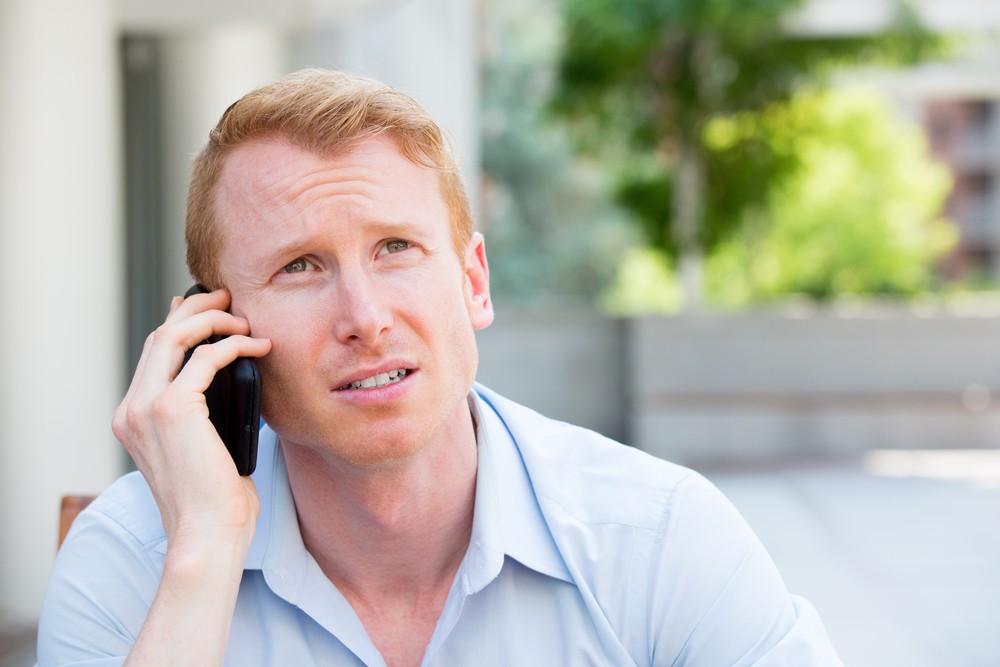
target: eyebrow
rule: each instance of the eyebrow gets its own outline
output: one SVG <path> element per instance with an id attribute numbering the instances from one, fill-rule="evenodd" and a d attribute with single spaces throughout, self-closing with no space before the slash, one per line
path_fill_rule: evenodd
<path id="1" fill-rule="evenodd" d="M 265 258 L 272 258 L 277 259 L 292 256 L 293 258 L 301 255 L 303 250 L 310 244 L 310 238 L 306 235 L 297 235 L 288 241 L 273 247 L 266 250 Z"/>
<path id="2" fill-rule="evenodd" d="M 399 237 L 406 238 L 414 238 L 419 237 L 418 228 L 414 223 L 407 220 L 400 221 L 380 220 L 365 223 L 369 231 L 376 235 L 383 236 L 387 238 Z M 279 245 L 268 251 L 268 256 L 278 259 L 289 257 L 294 258 L 307 254 L 305 249 L 314 243 L 311 235 L 305 234 Z"/>

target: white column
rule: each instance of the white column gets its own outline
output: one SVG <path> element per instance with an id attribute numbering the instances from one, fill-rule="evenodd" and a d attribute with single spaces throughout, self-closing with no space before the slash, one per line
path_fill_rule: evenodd
<path id="1" fill-rule="evenodd" d="M 318 42 L 311 51 L 301 54 L 302 59 L 370 77 L 397 88 L 418 100 L 445 130 L 453 141 L 474 214 L 478 214 L 478 190 L 480 170 L 479 108 L 478 3 L 467 0 L 406 0 L 379 6 L 316 38 Z"/>
<path id="2" fill-rule="evenodd" d="M 162 296 L 165 309 L 170 296 L 183 294 L 191 282 L 185 263 L 184 215 L 191 161 L 226 108 L 243 94 L 283 73 L 285 65 L 285 43 L 282 33 L 267 27 L 231 25 L 164 38 L 162 46 L 163 61 L 164 139 L 164 219 L 166 223 L 164 257 L 165 274 L 163 283 L 167 292 Z"/>
<path id="3" fill-rule="evenodd" d="M 110 429 L 111 414 L 122 393 L 123 326 L 122 241 L 120 189 L 119 104 L 116 32 L 112 0 L 0 0 L 0 325 L 0 612 L 28 620 L 37 615 L 55 554 L 59 497 L 70 492 L 99 492 L 120 473 L 124 459 Z"/>

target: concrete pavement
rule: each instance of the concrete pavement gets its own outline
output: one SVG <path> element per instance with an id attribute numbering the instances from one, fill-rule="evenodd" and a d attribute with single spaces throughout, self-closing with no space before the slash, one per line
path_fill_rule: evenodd
<path id="1" fill-rule="evenodd" d="M 818 609 L 845 664 L 851 667 L 999 667 L 1000 659 L 1000 451 L 963 452 L 873 452 L 855 464 L 815 465 L 747 472 L 706 472 L 746 517 L 772 555 L 791 590 L 809 599 Z"/>

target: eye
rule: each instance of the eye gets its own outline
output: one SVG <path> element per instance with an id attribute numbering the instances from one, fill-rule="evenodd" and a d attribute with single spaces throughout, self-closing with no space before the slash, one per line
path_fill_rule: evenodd
<path id="1" fill-rule="evenodd" d="M 394 239 L 386 242 L 379 250 L 377 254 L 379 255 L 390 254 L 401 252 L 410 248 L 412 244 L 407 241 L 398 239 Z"/>
<path id="2" fill-rule="evenodd" d="M 301 273 L 315 268 L 315 266 L 305 258 L 300 257 L 296 259 L 282 268 L 282 272 L 287 273 Z"/>

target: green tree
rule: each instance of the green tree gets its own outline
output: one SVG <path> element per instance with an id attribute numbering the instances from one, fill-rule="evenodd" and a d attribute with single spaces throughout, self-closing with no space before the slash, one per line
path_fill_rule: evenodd
<path id="1" fill-rule="evenodd" d="M 759 207 L 745 208 L 737 232 L 718 243 L 706 263 L 707 296 L 714 305 L 745 306 L 781 300 L 789 295 L 804 295 L 819 301 L 842 295 L 909 297 L 934 288 L 934 262 L 956 242 L 955 226 L 936 217 L 951 186 L 946 168 L 931 161 L 924 136 L 915 124 L 901 122 L 891 105 L 878 93 L 857 89 L 837 89 L 825 91 L 801 91 L 786 103 L 772 106 L 766 114 L 717 118 L 705 128 L 705 144 L 710 154 L 725 153 L 751 136 L 777 156 L 793 152 L 799 157 L 781 180 L 768 189 Z M 676 295 L 676 282 L 669 273 L 670 259 L 663 251 L 630 255 L 619 272 L 615 285 L 604 295 L 607 308 L 620 313 L 677 311 L 679 301 L 651 301 L 650 289 Z"/>
<path id="2" fill-rule="evenodd" d="M 561 307 L 592 307 L 603 289 L 609 284 L 626 249 L 640 239 L 633 225 L 612 201 L 607 174 L 590 160 L 578 158 L 564 126 L 546 121 L 542 110 L 553 88 L 559 17 L 553 0 L 497 0 L 484 3 L 484 52 L 482 60 L 483 222 L 490 258 L 492 292 L 497 299 L 526 308 L 556 303 Z"/>
<path id="3" fill-rule="evenodd" d="M 771 186 L 796 166 L 797 154 L 778 150 L 752 131 L 737 135 L 742 140 L 725 151 L 711 151 L 706 144 L 706 127 L 721 116 L 748 119 L 787 99 L 805 82 L 820 81 L 840 67 L 867 64 L 907 64 L 944 51 L 947 42 L 924 31 L 913 13 L 901 7 L 893 24 L 878 36 L 828 37 L 797 34 L 785 28 L 784 20 L 802 0 L 562 0 L 565 33 L 552 109 L 572 124 L 583 148 L 619 165 L 618 201 L 637 216 L 651 243 L 679 261 L 689 299 L 698 300 L 701 256 L 737 233 L 747 211 L 761 207 Z"/>
<path id="4" fill-rule="evenodd" d="M 918 126 L 900 121 L 894 109 L 877 92 L 852 91 L 802 92 L 769 124 L 767 137 L 771 143 L 794 144 L 800 157 L 799 166 L 768 193 L 767 208 L 769 223 L 765 227 L 743 224 L 741 233 L 722 242 L 708 262 L 709 291 L 718 302 L 734 305 L 777 299 L 789 294 L 801 294 L 822 300 L 840 294 L 911 296 L 935 287 L 934 263 L 957 241 L 954 225 L 938 217 L 952 184 L 947 168 L 930 160 L 925 139 Z"/>

